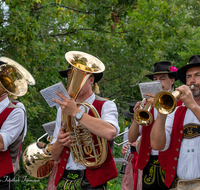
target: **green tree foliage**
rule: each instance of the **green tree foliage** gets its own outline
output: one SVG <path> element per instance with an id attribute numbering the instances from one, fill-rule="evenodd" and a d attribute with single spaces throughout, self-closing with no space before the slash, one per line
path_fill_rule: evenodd
<path id="1" fill-rule="evenodd" d="M 103 79 L 99 83 L 101 93 L 100 95 L 112 100 L 115 99 L 119 113 L 119 120 L 121 131 L 130 123 L 124 120 L 123 112 L 128 109 L 128 103 L 141 100 L 138 83 L 148 81 L 144 74 L 151 73 L 155 62 L 165 60 L 171 60 L 175 66 L 179 68 L 187 63 L 190 56 L 194 54 L 199 54 L 199 39 L 200 34 L 199 29 L 199 1 L 191 0 L 178 0 L 174 1 L 168 0 L 132 0 L 92 0 L 2 0 L 0 12 L 0 56 L 6 56 L 16 61 L 26 68 L 33 76 L 36 81 L 36 86 L 29 86 L 28 94 L 18 99 L 24 103 L 26 108 L 28 117 L 28 133 L 24 143 L 24 148 L 45 133 L 41 124 L 55 120 L 56 116 L 56 108 L 50 108 L 44 100 L 39 91 L 60 81 L 66 83 L 59 75 L 57 71 L 66 69 L 68 64 L 64 56 L 67 51 L 81 51 L 89 53 L 98 58 L 105 64 L 106 68 Z M 115 147 L 114 152 L 114 157 L 120 157 L 120 148 Z M 40 189 L 45 188 L 46 184 L 37 186 L 35 182 L 30 185 Z M 115 189 L 110 184 L 108 188 Z M 119 183 L 120 185 L 121 176 L 119 176 Z M 179 81 L 176 86 L 180 85 Z"/>

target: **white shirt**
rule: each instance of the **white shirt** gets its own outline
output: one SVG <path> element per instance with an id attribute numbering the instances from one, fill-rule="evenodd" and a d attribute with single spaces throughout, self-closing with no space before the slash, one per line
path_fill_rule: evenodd
<path id="1" fill-rule="evenodd" d="M 22 141 L 23 142 L 25 137 L 27 133 L 27 117 L 25 114 L 25 122 L 24 120 L 25 124 L 24 128 L 25 126 L 24 133 Z M 16 106 L 17 106 L 21 107 L 26 113 L 26 110 L 24 104 L 18 101 L 17 102 Z M 16 102 L 14 101 L 16 100 L 12 101 L 12 102 Z"/>
<path id="2" fill-rule="evenodd" d="M 185 180 L 189 180 L 193 179 L 200 178 L 200 136 L 197 137 L 189 139 L 183 138 L 182 141 L 180 149 L 179 157 L 177 167 L 177 173 L 178 177 Z M 191 110 L 187 109 L 183 124 L 183 126 L 189 123 L 195 123 L 199 125 L 200 125 L 200 123 L 196 117 Z M 170 134 L 166 134 L 166 137 L 168 141 L 171 139 L 171 132 Z M 171 128 L 173 125 L 174 116 L 175 110 L 171 118 L 172 119 L 171 124 Z"/>
<path id="3" fill-rule="evenodd" d="M 172 122 L 173 113 L 169 114 L 168 113 L 166 121 L 165 130 L 167 134 L 171 134 L 172 127 L 171 120 Z M 170 139 L 167 139 L 166 142 L 165 148 L 161 151 L 164 151 L 168 149 L 170 143 Z M 153 110 L 154 108 L 154 120 L 156 120 L 158 112 L 156 108 L 154 106 Z M 160 152 L 153 149 L 151 151 L 151 155 L 158 155 L 158 152 Z M 139 132 L 141 136 L 142 134 L 142 127 L 143 126 L 139 125 Z M 147 125 L 146 127 L 148 127 Z"/>
<path id="4" fill-rule="evenodd" d="M 127 141 L 128 139 L 128 132 L 127 132 L 125 133 L 124 133 L 123 138 L 123 142 Z M 124 132 L 127 131 L 129 130 L 127 126 L 124 131 Z M 139 136 L 136 141 L 140 141 L 139 140 L 141 136 Z M 124 143 L 123 146 L 123 147 L 128 144 L 126 143 Z"/>
<path id="5" fill-rule="evenodd" d="M 116 137 L 119 133 L 120 129 L 118 125 L 118 115 L 117 108 L 114 102 L 110 101 L 106 101 L 103 105 L 102 107 L 101 114 L 101 119 L 115 126 L 117 130 Z M 59 131 L 61 127 L 61 108 L 59 108 L 57 112 L 56 124 L 53 136 L 53 141 L 50 143 L 53 144 L 56 142 Z M 75 163 L 73 160 L 71 153 L 70 154 L 66 168 L 68 170 L 82 170 L 86 168 L 86 167 L 79 163 Z M 93 93 L 85 102 L 92 104 L 94 102 L 95 98 L 95 94 Z M 79 109 L 83 110 L 85 109 L 81 106 L 80 105 Z M 90 109 L 87 109 L 87 114 L 89 110 Z"/>
<path id="6" fill-rule="evenodd" d="M 4 149 L 1 151 L 6 151 L 9 146 L 10 145 L 18 138 L 22 131 L 24 126 L 24 111 L 20 108 L 15 108 L 9 115 L 5 121 L 4 122 L 0 130 L 0 133 L 3 139 L 4 145 Z M 0 104 L 0 113 L 9 105 L 9 101 L 8 97 L 1 101 Z"/>

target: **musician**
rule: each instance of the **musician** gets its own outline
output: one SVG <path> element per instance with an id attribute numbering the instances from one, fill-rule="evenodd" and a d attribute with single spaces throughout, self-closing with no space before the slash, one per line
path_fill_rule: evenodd
<path id="1" fill-rule="evenodd" d="M 125 165 L 125 172 L 122 177 L 122 186 L 121 190 L 127 190 L 131 189 L 136 190 L 141 190 L 142 188 L 142 171 L 137 168 L 138 156 L 138 154 L 136 150 L 136 146 L 138 142 L 139 138 L 137 141 L 132 143 L 128 142 L 129 143 L 124 143 L 122 148 L 121 151 L 121 155 L 124 157 L 127 153 L 129 149 L 127 145 L 129 144 L 131 147 L 131 151 L 128 156 L 127 159 L 128 164 Z M 133 122 L 134 118 L 134 107 L 136 103 L 137 102 L 134 102 L 129 104 L 129 110 L 125 111 L 124 114 L 126 117 L 131 119 L 131 123 Z M 128 139 L 128 133 L 125 133 L 123 137 L 123 142 L 127 141 Z M 130 124 L 126 129 L 125 127 L 125 131 L 128 131 L 130 127 Z"/>
<path id="2" fill-rule="evenodd" d="M 152 148 L 150 144 L 150 132 L 153 124 L 157 117 L 158 111 L 154 108 L 150 110 L 153 117 L 153 122 L 148 126 L 144 126 L 138 125 L 136 121 L 134 120 L 129 130 L 129 134 L 128 134 L 130 143 L 131 142 L 135 142 L 139 135 L 142 135 L 140 148 L 138 147 L 139 156 L 138 161 L 138 168 L 142 170 L 143 170 L 142 183 L 142 189 L 145 190 L 158 190 L 162 189 L 164 190 L 169 188 L 164 184 L 165 173 L 166 172 L 162 170 L 158 161 L 158 151 L 157 151 L 153 149 Z M 170 61 L 163 61 L 159 62 L 154 63 L 154 69 L 152 74 L 146 75 L 148 78 L 154 81 L 160 80 L 161 84 L 163 90 L 172 90 L 174 85 L 175 80 L 177 80 L 177 77 L 175 69 Z M 134 113 L 136 110 L 140 108 L 140 103 L 142 102 L 137 102 L 137 103 L 134 109 Z M 151 94 L 145 94 L 151 97 L 151 100 L 155 96 Z"/>
<path id="3" fill-rule="evenodd" d="M 159 163 L 166 169 L 166 174 L 165 183 L 168 187 L 172 184 L 173 180 L 177 174 L 179 180 L 177 184 L 179 189 L 199 189 L 200 185 L 200 168 L 199 164 L 200 156 L 199 152 L 200 148 L 200 136 L 199 138 L 200 130 L 200 64 L 200 55 L 193 55 L 189 60 L 188 64 L 180 68 L 177 73 L 179 79 L 185 84 L 175 89 L 181 92 L 180 100 L 184 103 L 174 111 L 170 116 L 170 121 L 166 122 L 166 115 L 159 113 L 152 129 L 151 138 L 151 144 L 154 149 L 159 150 L 166 149 L 168 150 L 163 152 L 164 157 L 168 156 L 167 162 L 163 162 Z M 194 84 L 194 90 L 188 87 Z"/>
<path id="4" fill-rule="evenodd" d="M 68 99 L 58 92 L 57 94 L 63 101 L 55 99 L 52 101 L 59 103 L 60 107 L 58 110 L 55 130 L 53 135 L 52 148 L 52 159 L 56 161 L 60 160 L 58 171 L 56 176 L 55 183 L 58 189 L 70 188 L 75 189 L 96 189 L 100 190 L 106 189 L 107 180 L 108 181 L 118 176 L 117 171 L 111 151 L 108 145 L 108 154 L 103 164 L 97 168 L 87 168 L 83 165 L 79 163 L 74 162 L 69 148 L 70 146 L 71 139 L 69 135 L 71 133 L 65 131 L 62 127 L 66 127 L 63 123 L 61 127 L 61 111 L 68 115 L 73 117 L 92 133 L 99 136 L 104 138 L 110 141 L 119 133 L 118 118 L 118 114 L 116 106 L 114 102 L 101 98 L 97 96 L 93 93 L 92 88 L 93 83 L 97 83 L 102 77 L 104 73 L 100 73 L 96 74 L 92 74 L 87 80 L 80 92 L 76 100 L 78 102 L 87 102 L 93 105 L 97 110 L 101 117 L 102 118 L 97 118 L 92 116 L 91 111 L 84 113 L 83 110 L 83 106 L 77 107 L 76 102 L 72 99 Z"/>
<path id="5" fill-rule="evenodd" d="M 5 190 L 15 189 L 14 188 L 14 182 L 12 179 L 14 178 L 14 174 L 18 171 L 19 168 L 18 157 L 20 146 L 23 138 L 26 118 L 26 115 L 25 110 L 19 107 L 23 107 L 23 104 L 17 102 L 17 106 L 13 105 L 11 106 L 8 96 L 8 92 L 4 92 L 6 93 L 0 94 L 0 169 L 0 189 Z M 3 89 L 0 85 L 0 92 L 3 92 Z M 4 62 L 0 62 L 0 64 L 5 64 Z"/>

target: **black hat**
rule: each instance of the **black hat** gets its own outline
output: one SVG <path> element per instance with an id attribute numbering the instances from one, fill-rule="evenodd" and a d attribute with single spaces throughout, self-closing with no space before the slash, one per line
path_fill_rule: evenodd
<path id="1" fill-rule="evenodd" d="M 62 71 L 58 71 L 61 76 L 65 78 L 69 77 L 66 75 L 68 75 L 68 71 L 69 71 L 73 68 L 71 67 L 73 66 L 69 65 L 67 70 Z M 101 79 L 103 76 L 103 72 L 101 73 L 95 73 L 94 76 L 94 83 L 96 83 L 101 80 Z"/>
<path id="2" fill-rule="evenodd" d="M 67 70 L 59 71 L 58 71 L 61 76 L 65 78 L 68 78 L 68 71 L 70 71 L 72 67 L 73 66 L 69 65 Z"/>
<path id="3" fill-rule="evenodd" d="M 186 84 L 186 73 L 189 68 L 194 67 L 200 67 L 200 55 L 194 55 L 189 59 L 189 63 L 186 65 L 182 67 L 177 71 L 177 75 L 180 80 L 185 84 Z"/>
<path id="4" fill-rule="evenodd" d="M 0 61 L 0 66 L 4 64 L 8 64 L 2 61 Z"/>
<path id="5" fill-rule="evenodd" d="M 133 118 L 134 116 L 134 108 L 137 102 L 134 102 L 129 104 L 130 108 L 129 106 L 129 111 L 125 111 L 124 114 L 126 117 Z"/>
<path id="6" fill-rule="evenodd" d="M 144 76 L 146 76 L 150 79 L 153 80 L 153 76 L 157 74 L 169 74 L 175 78 L 176 81 L 178 78 L 176 73 L 176 69 L 179 70 L 175 67 L 173 67 L 171 62 L 169 61 L 162 61 L 160 62 L 156 62 L 154 65 L 154 69 L 152 74 L 146 75 Z"/>

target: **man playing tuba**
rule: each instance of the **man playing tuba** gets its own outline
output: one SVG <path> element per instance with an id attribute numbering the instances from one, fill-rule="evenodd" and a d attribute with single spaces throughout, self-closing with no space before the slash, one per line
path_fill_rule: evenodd
<path id="1" fill-rule="evenodd" d="M 55 184 L 58 189 L 97 189 L 101 190 L 106 189 L 107 181 L 108 181 L 118 176 L 117 170 L 114 161 L 109 144 L 109 141 L 113 140 L 115 136 L 119 133 L 118 118 L 118 114 L 116 106 L 114 102 L 99 97 L 95 95 L 92 89 L 94 83 L 97 83 L 103 77 L 103 72 L 99 73 L 91 73 L 89 77 L 86 81 L 76 99 L 69 99 L 59 93 L 56 94 L 64 101 L 56 99 L 52 100 L 60 104 L 57 114 L 56 125 L 53 137 L 52 146 L 52 159 L 56 161 L 60 160 L 55 180 Z M 79 162 L 75 164 L 70 148 L 73 139 L 69 135 L 73 132 L 68 132 L 64 129 L 66 125 L 62 123 L 62 113 L 75 118 L 76 122 L 82 125 L 91 132 L 94 136 L 98 136 L 104 138 L 108 143 L 106 146 L 107 151 L 107 155 L 104 162 L 96 167 L 87 167 Z M 85 112 L 83 106 L 77 107 L 76 102 L 85 102 L 90 104 L 94 106 L 99 114 L 101 118 L 94 117 L 89 109 Z M 71 71 L 69 68 L 66 72 Z M 63 76 L 67 76 L 68 72 Z"/>

